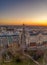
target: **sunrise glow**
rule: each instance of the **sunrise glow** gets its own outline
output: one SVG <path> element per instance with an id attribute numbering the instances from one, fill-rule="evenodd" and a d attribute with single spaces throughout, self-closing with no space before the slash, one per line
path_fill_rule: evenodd
<path id="1" fill-rule="evenodd" d="M 20 1 L 16 0 L 1 0 L 0 3 L 0 25 L 22 25 L 23 23 L 27 25 L 40 25 L 47 26 L 47 1 L 45 0 L 18 0 Z"/>

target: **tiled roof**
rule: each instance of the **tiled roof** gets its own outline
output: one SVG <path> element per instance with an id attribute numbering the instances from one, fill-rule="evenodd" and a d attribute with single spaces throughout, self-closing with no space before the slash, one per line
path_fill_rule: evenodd
<path id="1" fill-rule="evenodd" d="M 20 36 L 15 34 L 14 34 L 12 35 L 0 35 L 0 37 L 5 37 L 16 36 Z"/>
<path id="2" fill-rule="evenodd" d="M 45 34 L 45 32 L 41 32 L 42 35 L 47 35 L 47 31 Z"/>
<path id="3" fill-rule="evenodd" d="M 33 33 L 33 31 L 31 31 L 29 32 L 30 36 L 32 36 L 37 35 L 41 33 L 43 35 L 47 35 L 47 33 L 45 33 L 41 31 L 40 31 Z"/>

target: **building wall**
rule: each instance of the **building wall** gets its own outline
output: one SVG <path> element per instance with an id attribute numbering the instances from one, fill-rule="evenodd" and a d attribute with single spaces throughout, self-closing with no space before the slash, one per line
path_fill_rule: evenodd
<path id="1" fill-rule="evenodd" d="M 47 35 L 42 35 L 41 33 L 37 35 L 32 35 L 31 37 L 29 34 L 29 38 L 26 39 L 30 41 L 28 42 L 29 44 L 35 42 L 37 44 L 43 44 L 44 41 L 47 41 Z"/>

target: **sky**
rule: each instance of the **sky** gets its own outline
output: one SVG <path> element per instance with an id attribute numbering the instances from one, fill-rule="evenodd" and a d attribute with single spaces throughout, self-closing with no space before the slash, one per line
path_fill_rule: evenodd
<path id="1" fill-rule="evenodd" d="M 24 24 L 29 25 L 46 25 L 47 27 L 47 0 L 0 0 L 0 25 L 18 25 L 16 24 L 20 25 L 24 23 Z"/>

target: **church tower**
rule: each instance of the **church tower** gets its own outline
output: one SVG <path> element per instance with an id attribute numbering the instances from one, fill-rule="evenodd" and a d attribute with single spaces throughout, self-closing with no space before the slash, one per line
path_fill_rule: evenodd
<path id="1" fill-rule="evenodd" d="M 26 47 L 26 34 L 25 29 L 25 25 L 23 24 L 22 32 L 21 37 L 21 45 L 24 50 Z"/>

